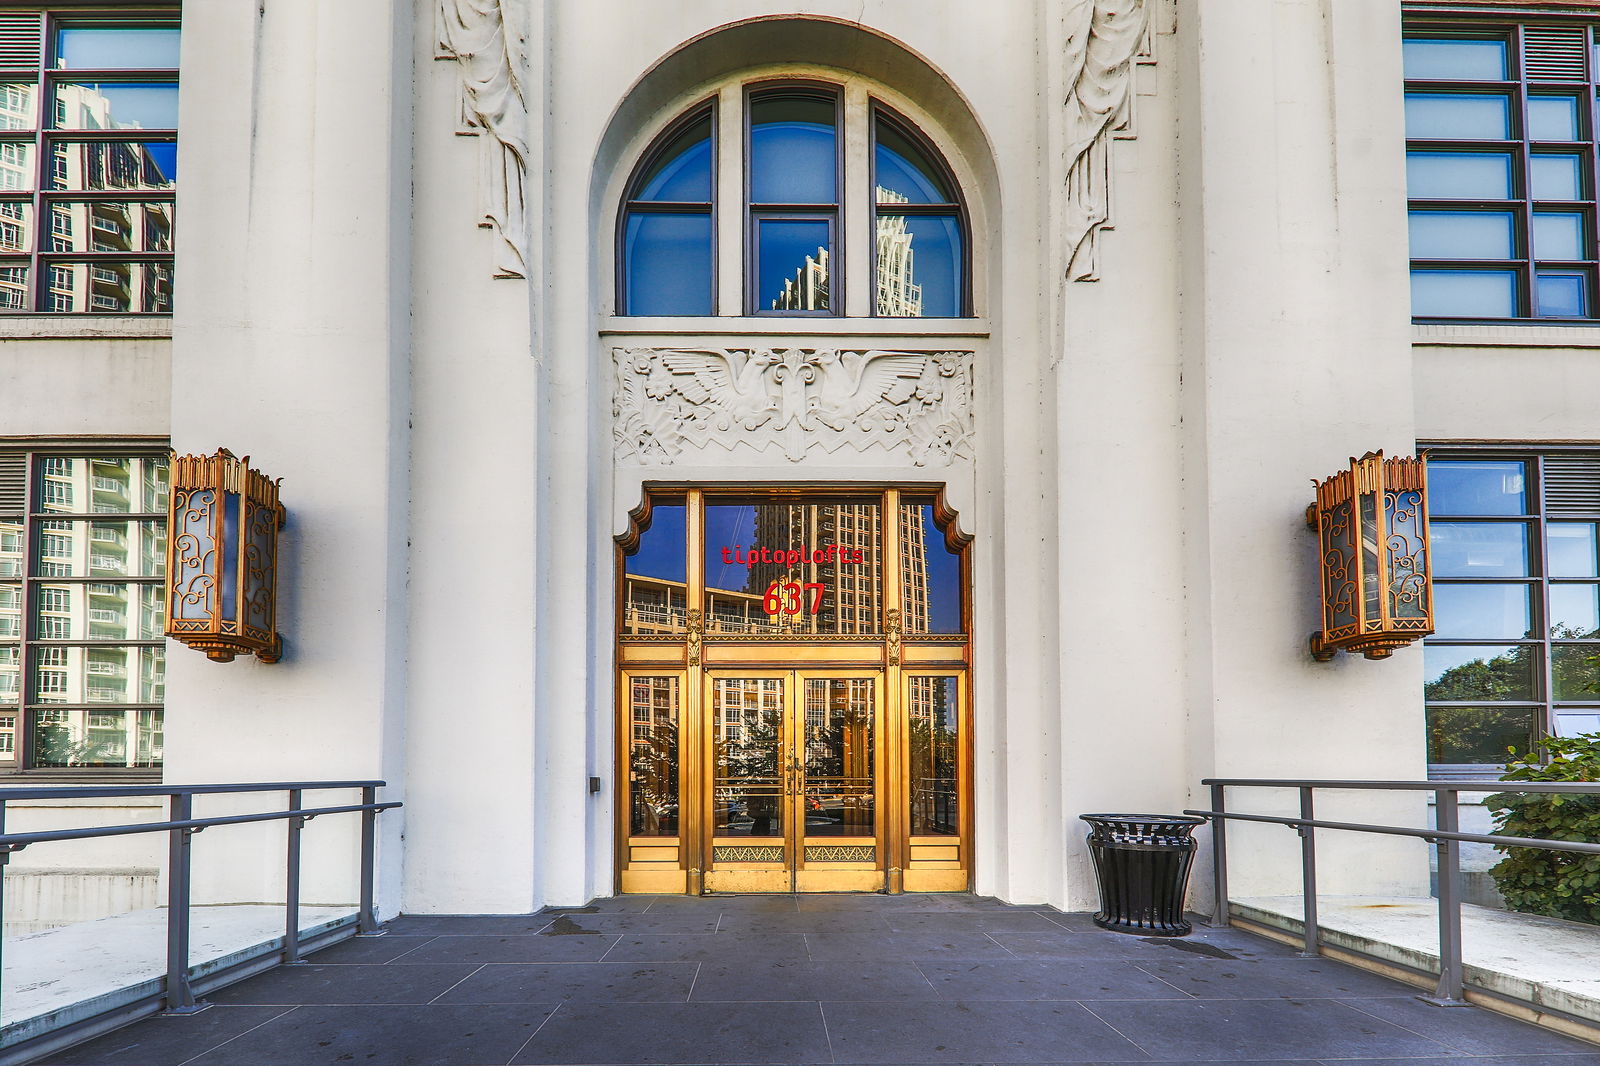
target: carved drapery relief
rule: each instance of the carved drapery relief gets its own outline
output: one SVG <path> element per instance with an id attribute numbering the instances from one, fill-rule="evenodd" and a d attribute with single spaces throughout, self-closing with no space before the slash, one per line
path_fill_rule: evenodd
<path id="1" fill-rule="evenodd" d="M 972 351 L 853 351 L 822 349 L 699 349 L 615 348 L 614 437 L 618 455 L 646 465 L 673 464 L 685 450 L 716 446 L 726 450 L 779 451 L 792 463 L 810 453 L 878 449 L 906 454 L 915 466 L 973 458 L 973 392 Z"/>
<path id="2" fill-rule="evenodd" d="M 484 200 L 482 225 L 493 229 L 496 237 L 495 277 L 526 278 L 528 239 L 527 202 L 528 114 L 523 82 L 528 68 L 527 43 L 524 34 L 526 0 L 439 0 L 436 58 L 455 60 L 460 78 L 460 116 L 458 133 L 482 137 L 480 190 Z"/>
<path id="3" fill-rule="evenodd" d="M 1110 142 L 1115 131 L 1126 124 L 1130 107 L 1134 61 L 1147 41 L 1150 0 L 1068 0 L 1066 52 L 1066 194 L 1065 233 L 1070 281 L 1097 281 L 1097 236 L 1110 220 Z"/>

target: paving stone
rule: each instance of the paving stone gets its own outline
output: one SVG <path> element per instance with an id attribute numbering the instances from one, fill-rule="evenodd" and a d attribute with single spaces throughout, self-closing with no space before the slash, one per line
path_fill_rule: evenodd
<path id="1" fill-rule="evenodd" d="M 211 1050 L 184 1066 L 310 1066 L 356 1064 L 391 1066 L 457 1066 L 507 1062 L 545 1022 L 553 1008 L 522 1005 L 455 1006 L 302 1006 Z"/>
<path id="2" fill-rule="evenodd" d="M 439 1003 L 554 1003 L 574 1001 L 686 1002 L 700 965 L 694 963 L 563 963 L 530 965 L 514 964 L 485 964 L 438 998 Z"/>
<path id="3" fill-rule="evenodd" d="M 618 934 L 582 935 L 480 936 L 470 935 L 442 935 L 393 960 L 392 965 L 401 966 L 457 962 L 476 964 L 492 963 L 597 962 L 618 942 Z"/>
<path id="4" fill-rule="evenodd" d="M 693 988 L 692 1001 L 784 1001 L 917 999 L 934 1000 L 938 994 L 925 976 L 910 961 L 815 961 L 756 958 L 745 960 L 702 964 Z"/>
<path id="5" fill-rule="evenodd" d="M 107 1035 L 55 1054 L 41 1061 L 37 1066 L 167 1066 L 183 1062 L 293 1009 L 281 1006 L 227 1006 L 215 1005 L 202 1012 L 186 1016 L 159 1016 L 134 1023 Z"/>
<path id="6" fill-rule="evenodd" d="M 913 1061 L 920 1063 L 980 1062 L 1041 1063 L 1104 1059 L 1148 1061 L 1149 1057 L 1135 1045 L 1076 1002 L 970 1002 L 932 1003 L 823 1003 L 833 1050 L 840 1061 L 874 1063 Z"/>
<path id="7" fill-rule="evenodd" d="M 835 1062 L 817 1003 L 570 1004 L 562 1006 L 510 1062 L 515 1066 L 522 1064 L 589 1064 L 767 1063 L 802 1064 Z"/>
<path id="8" fill-rule="evenodd" d="M 473 965 L 305 965 L 279 967 L 214 993 L 209 998 L 215 1002 L 258 1005 L 329 1004 L 425 1004 L 468 976 L 477 967 Z"/>

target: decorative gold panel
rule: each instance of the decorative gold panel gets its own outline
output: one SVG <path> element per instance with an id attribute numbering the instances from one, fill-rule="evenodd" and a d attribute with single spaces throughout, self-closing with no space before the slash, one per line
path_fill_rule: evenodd
<path id="1" fill-rule="evenodd" d="M 780 845 L 731 845 L 713 847 L 713 862 L 780 862 L 784 861 L 784 847 Z"/>
<path id="2" fill-rule="evenodd" d="M 806 863 L 817 862 L 871 862 L 876 860 L 876 847 L 871 845 L 807 845 L 803 851 Z"/>

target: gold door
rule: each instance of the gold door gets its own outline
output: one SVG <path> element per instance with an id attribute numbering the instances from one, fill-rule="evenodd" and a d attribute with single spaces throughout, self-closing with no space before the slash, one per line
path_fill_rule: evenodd
<path id="1" fill-rule="evenodd" d="M 882 811 L 882 671 L 741 670 L 707 671 L 705 704 L 709 711 L 706 763 L 708 767 L 709 858 L 703 886 L 710 892 L 880 891 L 885 885 Z"/>
<path id="2" fill-rule="evenodd" d="M 815 493 L 787 490 L 687 488 L 651 493 L 619 548 L 618 883 L 623 892 L 965 891 L 972 871 L 970 648 L 966 544 L 940 500 L 926 489 Z"/>

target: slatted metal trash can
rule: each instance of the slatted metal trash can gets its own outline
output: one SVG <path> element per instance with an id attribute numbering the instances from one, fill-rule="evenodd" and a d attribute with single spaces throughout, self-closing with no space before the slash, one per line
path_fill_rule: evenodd
<path id="1" fill-rule="evenodd" d="M 1109 930 L 1153 936 L 1185 936 L 1193 929 L 1183 915 L 1185 891 L 1197 843 L 1190 834 L 1204 819 L 1179 815 L 1113 814 L 1087 814 L 1079 816 L 1091 826 L 1088 842 L 1099 886 L 1101 909 L 1093 918 L 1096 925 Z"/>

